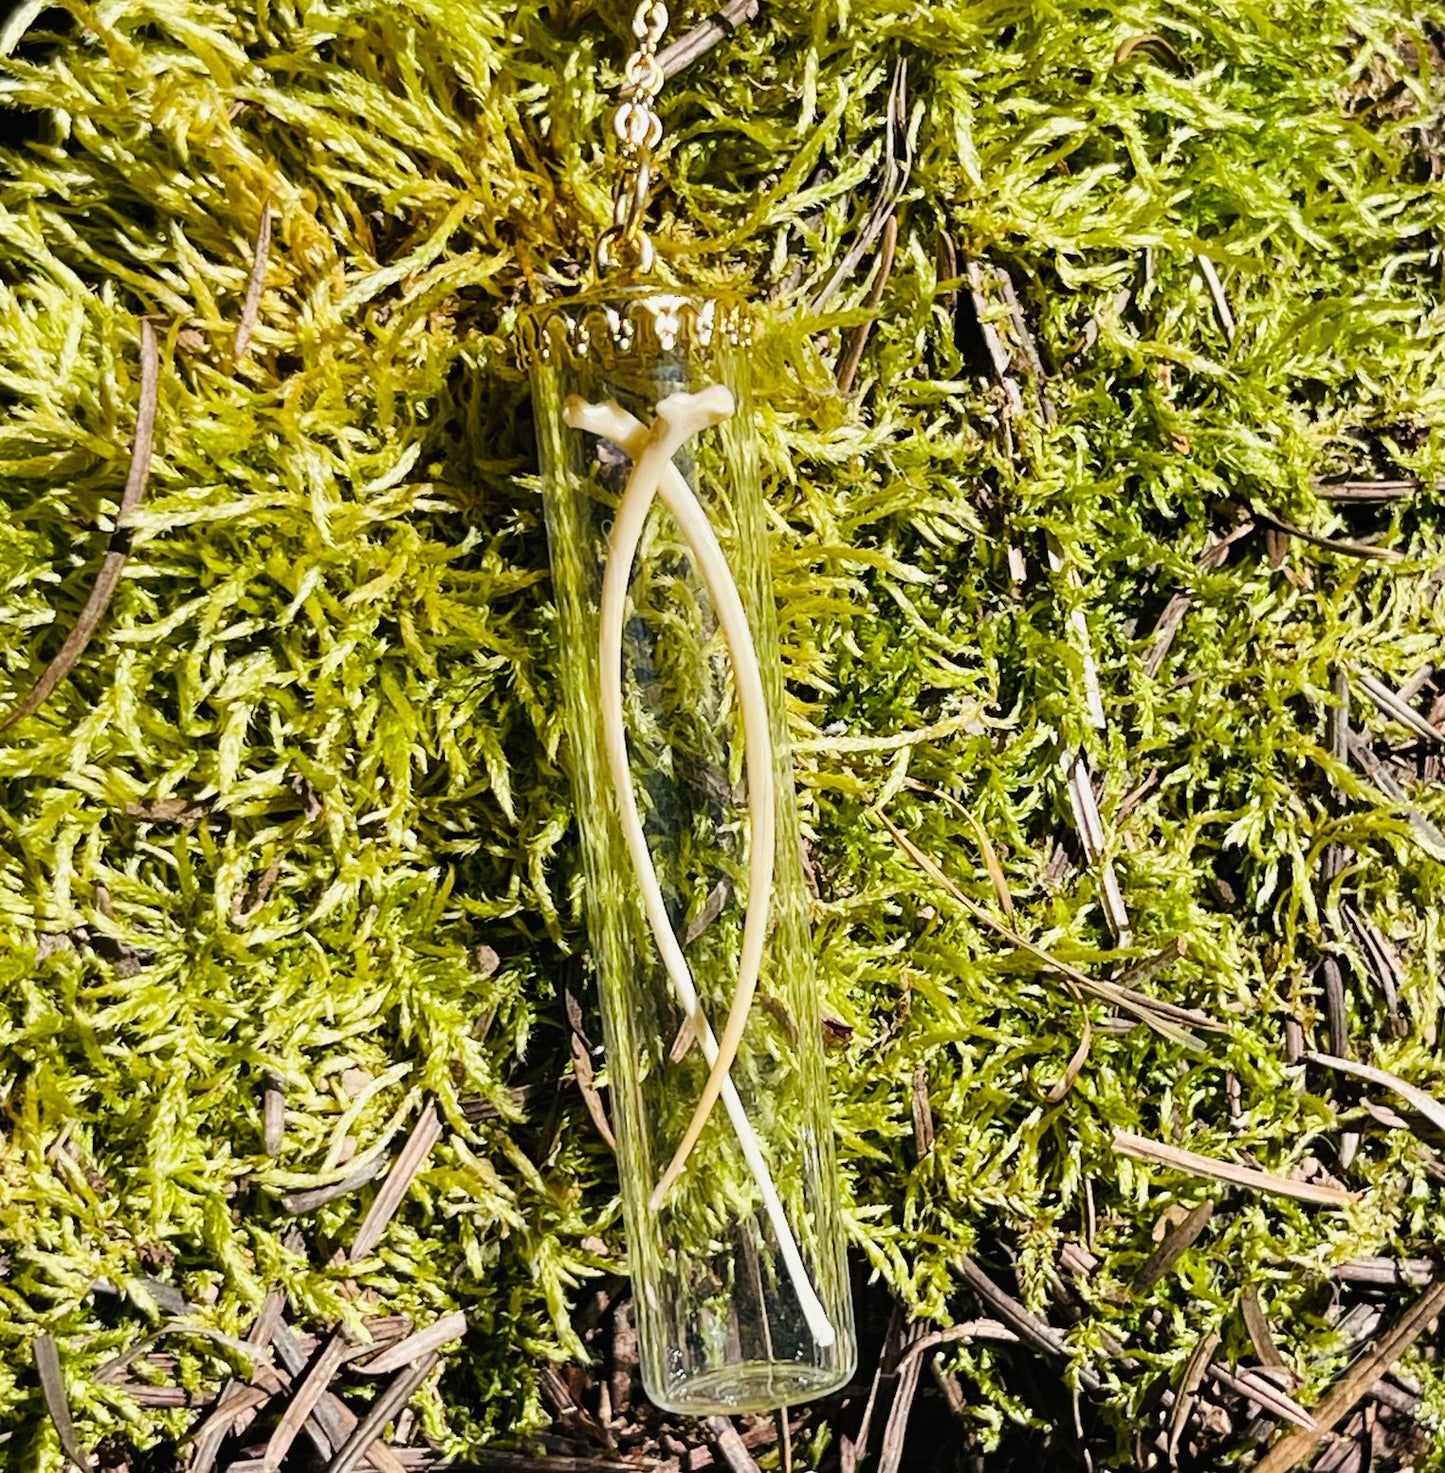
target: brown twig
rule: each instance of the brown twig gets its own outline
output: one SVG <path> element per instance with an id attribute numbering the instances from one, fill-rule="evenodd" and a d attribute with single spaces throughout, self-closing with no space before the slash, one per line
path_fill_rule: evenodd
<path id="1" fill-rule="evenodd" d="M 1212 1365 L 1209 1372 L 1210 1377 L 1224 1387 L 1246 1397 L 1272 1416 L 1311 1432 L 1316 1424 L 1314 1418 L 1292 1398 L 1257 1375 L 1244 1371 L 1232 1372 L 1220 1365 Z"/>
<path id="2" fill-rule="evenodd" d="M 26 696 L 0 720 L 1 731 L 35 712 L 73 669 L 92 639 L 120 581 L 131 551 L 131 519 L 143 500 L 149 483 L 159 385 L 159 359 L 154 327 L 148 318 L 142 318 L 140 341 L 140 383 L 136 425 L 128 474 L 109 544 L 98 574 L 79 617 L 59 650 Z"/>
<path id="3" fill-rule="evenodd" d="M 875 316 L 894 265 L 898 233 L 897 216 L 891 213 L 884 224 L 877 266 L 864 305 L 870 316 L 854 328 L 848 337 L 836 371 L 836 381 L 840 393 L 846 395 L 851 392 L 866 345 L 875 325 Z"/>
<path id="4" fill-rule="evenodd" d="M 60 1365 L 56 1343 L 49 1333 L 40 1333 L 33 1341 L 34 1360 L 46 1408 L 57 1434 L 65 1456 L 84 1473 L 92 1467 L 90 1460 L 79 1441 L 70 1412 L 63 1373 Z"/>
<path id="5" fill-rule="evenodd" d="M 885 1375 L 892 1374 L 897 1354 L 903 1342 L 904 1328 L 901 1310 L 895 1305 L 871 1381 L 870 1387 L 856 1435 L 843 1434 L 840 1440 L 839 1452 L 841 1473 L 854 1473 L 867 1460 L 873 1417 L 878 1401 L 878 1394 Z"/>
<path id="6" fill-rule="evenodd" d="M 187 1473 L 209 1473 L 238 1416 L 269 1399 L 269 1393 L 230 1380 L 224 1384 L 212 1411 L 193 1433 L 194 1450 Z M 284 1309 L 284 1293 L 280 1289 L 269 1292 L 246 1339 L 260 1355 L 271 1343 Z M 237 1404 L 233 1407 L 227 1407 L 232 1398 Z"/>
<path id="7" fill-rule="evenodd" d="M 428 1350 L 413 1364 L 404 1369 L 378 1397 L 327 1466 L 326 1473 L 351 1473 L 368 1454 L 385 1425 L 406 1406 L 421 1384 L 438 1362 L 439 1356 L 435 1350 Z"/>
<path id="8" fill-rule="evenodd" d="M 706 1419 L 706 1424 L 716 1455 L 732 1473 L 760 1473 L 758 1466 L 731 1420 L 724 1416 L 711 1416 Z"/>
<path id="9" fill-rule="evenodd" d="M 970 916 L 1084 991 L 1123 1008 L 1173 1041 L 1196 1050 L 1202 1050 L 1203 1045 L 1195 1036 L 1163 1016 L 1163 1009 L 1151 999 L 1141 999 L 1110 983 L 1091 978 L 1025 938 L 1018 932 L 994 919 L 984 908 L 971 900 L 881 810 L 875 810 L 880 820 L 898 845 L 911 860 L 947 892 Z M 1225 1031 L 1223 1025 L 1209 1021 L 1207 1025 Z"/>
<path id="10" fill-rule="evenodd" d="M 564 993 L 574 1077 L 586 1107 L 596 1129 L 610 1149 L 616 1151 L 616 1140 L 608 1119 L 605 1107 L 595 1084 L 590 1045 L 583 1028 L 582 1009 L 570 987 Z"/>
<path id="11" fill-rule="evenodd" d="M 442 1126 L 434 1104 L 429 1101 L 424 1107 L 413 1131 L 399 1154 L 356 1235 L 348 1254 L 350 1263 L 359 1262 L 373 1251 L 430 1152 L 442 1136 Z"/>
<path id="12" fill-rule="evenodd" d="M 331 1336 L 293 1393 L 285 1411 L 267 1443 L 263 1464 L 268 1473 L 276 1473 L 297 1437 L 310 1418 L 313 1410 L 327 1391 L 349 1348 L 349 1342 L 339 1328 Z"/>
<path id="13" fill-rule="evenodd" d="M 922 1358 L 913 1357 L 899 1369 L 897 1386 L 886 1424 L 880 1449 L 877 1473 L 898 1473 L 901 1468 L 908 1421 L 916 1394 L 922 1367 Z M 915 1324 L 910 1330 L 916 1338 L 923 1326 Z"/>
<path id="14" fill-rule="evenodd" d="M 284 1141 L 285 1121 L 285 1097 L 283 1082 L 275 1076 L 268 1076 L 263 1089 L 263 1148 L 266 1155 L 273 1157 L 280 1153 Z"/>
<path id="15" fill-rule="evenodd" d="M 624 1469 L 656 1467 L 656 1463 L 620 1463 L 615 1459 L 558 1455 L 539 1457 L 503 1449 L 487 1448 L 468 1454 L 465 1466 L 469 1473 L 620 1473 Z"/>
<path id="16" fill-rule="evenodd" d="M 1367 969 L 1383 993 L 1393 1032 L 1402 1037 L 1406 1031 L 1406 1025 L 1400 1011 L 1399 997 L 1405 981 L 1404 971 L 1399 957 L 1389 939 L 1370 919 L 1347 904 L 1341 904 L 1341 911 L 1348 926 L 1354 933 L 1363 953 Z"/>
<path id="17" fill-rule="evenodd" d="M 1424 489 L 1423 483 L 1415 480 L 1398 479 L 1330 481 L 1317 477 L 1310 483 L 1316 495 L 1325 500 L 1371 502 L 1405 499 Z M 1434 491 L 1445 490 L 1445 481 L 1438 481 L 1433 484 Z"/>
<path id="18" fill-rule="evenodd" d="M 912 1080 L 912 1121 L 916 1156 L 921 1161 L 931 1153 L 935 1140 L 934 1124 L 929 1098 L 927 1064 L 921 1061 L 916 1068 Z"/>
<path id="19" fill-rule="evenodd" d="M 1216 267 L 1211 259 L 1202 252 L 1195 255 L 1195 262 L 1209 292 L 1217 322 L 1227 342 L 1232 344 L 1237 334 L 1237 326 Z"/>
<path id="20" fill-rule="evenodd" d="M 947 1344 L 968 1340 L 986 1340 L 1001 1343 L 1020 1343 L 1021 1336 L 1000 1320 L 985 1318 L 971 1320 L 927 1334 L 908 1345 L 898 1357 L 894 1368 L 900 1374 L 914 1358 L 921 1359 L 925 1352 Z"/>
<path id="21" fill-rule="evenodd" d="M 908 132 L 907 83 L 907 60 L 903 57 L 895 66 L 890 94 L 885 134 L 883 169 L 875 199 L 853 243 L 828 281 L 811 302 L 811 312 L 819 313 L 866 255 L 883 230 L 905 188 L 912 166 L 912 147 Z"/>
<path id="22" fill-rule="evenodd" d="M 1206 1198 L 1168 1232 L 1130 1282 L 1130 1291 L 1136 1295 L 1145 1294 L 1166 1275 L 1203 1233 L 1214 1213 L 1214 1200 Z"/>
<path id="23" fill-rule="evenodd" d="M 1396 550 L 1367 543 L 1334 539 L 1302 529 L 1269 513 L 1256 510 L 1252 513 L 1257 522 L 1273 528 L 1286 535 L 1338 554 L 1371 560 L 1394 563 L 1404 561 L 1404 555 Z"/>
<path id="24" fill-rule="evenodd" d="M 263 204 L 243 306 L 233 340 L 232 357 L 238 362 L 246 356 L 259 311 L 272 236 L 272 211 L 268 198 Z"/>
<path id="25" fill-rule="evenodd" d="M 744 24 L 757 18 L 761 0 L 727 0 L 714 15 L 693 28 L 658 54 L 657 60 L 665 79 L 678 74 Z"/>
<path id="26" fill-rule="evenodd" d="M 1289 1433 L 1274 1444 L 1256 1466 L 1253 1473 L 1288 1473 L 1312 1454 L 1322 1441 L 1358 1404 L 1403 1355 L 1445 1307 L 1445 1281 L 1432 1285 L 1378 1342 L 1374 1350 L 1356 1361 L 1314 1408 L 1315 1429 L 1307 1432 L 1302 1430 Z"/>
<path id="27" fill-rule="evenodd" d="M 1072 1087 L 1088 1058 L 1092 1045 L 1094 1034 L 1091 1022 L 1085 1012 L 1083 1019 L 1083 1030 L 1080 1038 L 1062 1076 L 1048 1092 L 1046 1099 L 1051 1104 L 1061 1102 Z"/>
<path id="28" fill-rule="evenodd" d="M 1445 734 L 1432 725 L 1383 681 L 1366 673 L 1357 672 L 1354 680 L 1381 712 L 1427 742 L 1445 745 Z"/>
<path id="29" fill-rule="evenodd" d="M 1257 1356 L 1264 1365 L 1282 1372 L 1293 1382 L 1297 1379 L 1294 1372 L 1280 1353 L 1275 1343 L 1256 1290 L 1252 1286 L 1246 1288 L 1241 1295 L 1240 1306 L 1245 1328 Z"/>
<path id="30" fill-rule="evenodd" d="M 1344 1206 L 1355 1200 L 1355 1194 L 1340 1188 L 1292 1180 L 1272 1173 L 1220 1160 L 1121 1130 L 1115 1130 L 1112 1147 L 1121 1154 L 1135 1159 L 1210 1178 L 1254 1190 L 1288 1196 L 1325 1206 Z"/>
<path id="31" fill-rule="evenodd" d="M 1151 677 L 1156 676 L 1161 668 L 1185 615 L 1193 605 L 1193 595 L 1181 592 L 1173 595 L 1166 604 L 1156 623 L 1142 661 L 1143 668 Z M 1197 560 L 1197 566 L 1203 571 L 1213 571 L 1223 565 L 1232 546 L 1254 531 L 1254 521 L 1246 520 L 1204 551 Z"/>
<path id="32" fill-rule="evenodd" d="M 356 1416 L 337 1395 L 328 1389 L 319 1398 L 306 1423 L 306 1430 L 321 1457 L 327 1459 L 348 1439 L 357 1422 Z M 292 1377 L 301 1376 L 306 1369 L 307 1355 L 300 1338 L 284 1322 L 277 1325 L 274 1337 L 276 1353 Z M 367 1453 L 367 1458 L 380 1473 L 405 1473 L 404 1465 L 381 1442 L 374 1442 Z"/>
<path id="33" fill-rule="evenodd" d="M 467 1323 L 465 1312 L 457 1311 L 441 1317 L 425 1328 L 390 1345 L 372 1357 L 359 1361 L 355 1368 L 365 1374 L 377 1376 L 388 1374 L 410 1364 L 420 1356 L 440 1348 L 465 1334 Z"/>
<path id="34" fill-rule="evenodd" d="M 281 1199 L 282 1208 L 289 1216 L 300 1216 L 347 1196 L 380 1175 L 387 1165 L 387 1157 L 382 1153 L 378 1153 L 355 1171 L 339 1181 L 326 1185 L 289 1194 Z"/>
<path id="35" fill-rule="evenodd" d="M 1210 1369 L 1214 1355 L 1221 1341 L 1221 1334 L 1216 1330 L 1211 1330 L 1199 1339 L 1186 1365 L 1171 1411 L 1167 1439 L 1167 1453 L 1173 1462 L 1198 1397 L 1198 1391 Z"/>
<path id="36" fill-rule="evenodd" d="M 977 1297 L 1027 1344 L 1048 1355 L 1065 1357 L 1069 1354 L 1062 1333 L 1033 1315 L 1020 1303 L 1005 1292 L 966 1254 L 960 1264 L 965 1281 Z M 1097 1391 L 1102 1383 L 1090 1369 L 1080 1366 L 1077 1373 L 1079 1383 L 1086 1391 Z"/>
<path id="37" fill-rule="evenodd" d="M 1436 825 L 1413 805 L 1403 787 L 1367 741 L 1358 733 L 1351 731 L 1348 735 L 1349 757 L 1388 800 L 1401 808 L 1404 818 L 1424 848 L 1437 858 L 1445 858 L 1445 836 Z"/>
<path id="38" fill-rule="evenodd" d="M 1325 1066 L 1388 1089 L 1399 1096 L 1440 1130 L 1445 1132 L 1445 1106 L 1431 1095 L 1388 1071 L 1363 1063 L 1337 1056 L 1306 1050 L 1305 1060 Z"/>
<path id="39" fill-rule="evenodd" d="M 1348 1261 L 1336 1266 L 1331 1272 L 1331 1276 L 1339 1281 L 1390 1287 L 1405 1285 L 1420 1287 L 1430 1284 L 1438 1274 L 1438 1265 L 1430 1259 L 1408 1259 L 1400 1260 L 1381 1257 L 1366 1257 Z"/>

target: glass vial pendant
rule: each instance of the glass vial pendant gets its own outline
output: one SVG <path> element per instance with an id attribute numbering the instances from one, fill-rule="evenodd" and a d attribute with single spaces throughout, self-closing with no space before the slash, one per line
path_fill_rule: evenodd
<path id="1" fill-rule="evenodd" d="M 532 374 L 571 761 L 586 869 L 590 940 L 599 978 L 643 1381 L 654 1403 L 687 1414 L 756 1412 L 824 1395 L 844 1385 L 855 1367 L 854 1333 L 792 778 L 756 450 L 748 404 L 746 320 L 736 303 L 639 286 L 577 297 L 529 314 L 523 328 Z"/>

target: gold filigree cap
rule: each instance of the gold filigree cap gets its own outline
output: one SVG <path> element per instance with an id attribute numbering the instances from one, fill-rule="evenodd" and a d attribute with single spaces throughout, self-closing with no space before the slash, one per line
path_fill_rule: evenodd
<path id="1" fill-rule="evenodd" d="M 523 310 L 517 322 L 523 366 L 589 364 L 604 367 L 619 357 L 638 358 L 704 354 L 746 347 L 753 339 L 756 319 L 748 302 L 740 296 L 701 291 L 665 289 L 650 284 L 588 292 Z"/>

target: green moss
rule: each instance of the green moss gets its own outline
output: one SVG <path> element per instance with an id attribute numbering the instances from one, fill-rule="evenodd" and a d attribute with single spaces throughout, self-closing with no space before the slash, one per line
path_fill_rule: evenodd
<path id="1" fill-rule="evenodd" d="M 1404 1039 L 1357 972 L 1349 983 L 1355 1051 L 1438 1091 L 1442 868 L 1398 805 L 1328 755 L 1325 725 L 1341 660 L 1400 684 L 1440 650 L 1439 496 L 1344 512 L 1316 498 L 1315 476 L 1444 473 L 1440 283 L 1440 34 L 1397 4 L 867 4 L 773 5 L 669 88 L 658 240 L 681 276 L 755 281 L 771 316 L 761 426 L 806 827 L 821 891 L 814 928 L 828 1011 L 857 1029 L 833 1074 L 856 1246 L 915 1310 L 959 1317 L 958 1255 L 1013 1245 L 1023 1298 L 1044 1310 L 1052 1263 L 1093 1197 L 1100 1260 L 1072 1346 L 1114 1388 L 1123 1427 L 1153 1369 L 1178 1377 L 1202 1327 L 1238 1328 L 1238 1294 L 1250 1284 L 1312 1389 L 1340 1366 L 1339 1343 L 1317 1313 L 1320 1275 L 1341 1258 L 1439 1241 L 1445 1221 L 1413 1142 L 1356 1113 L 1358 1205 L 1341 1214 L 1241 1199 L 1146 1297 L 1122 1294 L 1166 1205 L 1198 1201 L 1202 1184 L 1114 1156 L 1115 1125 L 1286 1172 L 1311 1153 L 1332 1166 L 1350 1089 L 1283 1065 L 1285 1007 L 1324 1045 L 1313 967 L 1347 900 L 1393 937 L 1406 963 Z M 550 1089 L 518 1107 L 507 1087 L 558 1078 L 568 1054 L 556 978 L 583 940 L 531 430 L 510 328 L 518 301 L 574 282 L 608 206 L 600 152 L 626 24 L 622 7 L 343 0 L 231 8 L 201 0 L 124 0 L 44 11 L 9 58 L 4 92 L 18 131 L 0 182 L 0 625 L 0 708 L 28 689 L 85 599 L 124 476 L 137 391 L 138 314 L 165 323 L 157 457 L 126 579 L 85 659 L 40 713 L 0 736 L 0 1251 L 0 1420 L 47 1449 L 27 1346 L 40 1328 L 59 1340 L 83 1441 L 174 1435 L 186 1414 L 143 1411 L 87 1374 L 156 1319 L 139 1278 L 160 1262 L 210 1327 L 238 1334 L 273 1281 L 317 1317 L 350 1313 L 338 1271 L 285 1250 L 282 1195 L 340 1172 L 344 1150 L 375 1151 L 434 1093 L 451 1130 L 359 1281 L 388 1312 L 469 1311 L 474 1326 L 427 1415 L 455 1448 L 540 1416 L 535 1366 L 577 1352 L 567 1313 L 579 1283 L 619 1261 L 611 1163 L 570 1097 L 554 1132 Z M 1048 1103 L 1084 1025 L 1053 979 L 944 906 L 869 811 L 876 801 L 967 891 L 992 903 L 970 812 L 991 834 L 1027 934 L 1099 973 L 1182 936 L 1189 953 L 1145 986 L 1231 1023 L 1200 1058 L 1143 1029 L 1099 1032 L 1073 1090 Z M 819 319 L 806 312 L 868 208 L 894 57 L 909 54 L 915 166 L 902 205 L 899 256 L 852 400 L 831 388 L 841 327 L 861 320 L 864 268 Z M 1012 411 L 958 348 L 939 236 L 963 258 L 1006 264 L 1037 327 L 1057 420 Z M 1048 863 L 1071 823 L 1059 752 L 1088 751 L 1136 940 L 1116 956 L 1089 873 Z M 1290 542 L 1287 578 L 1251 539 L 1215 572 L 1195 560 L 1229 525 L 1225 500 L 1347 539 L 1378 535 L 1405 559 L 1384 565 Z M 998 1347 L 963 1352 L 981 1430 L 1040 1414 Z M 250 356 L 231 353 L 263 207 L 276 224 Z M 953 736 L 889 752 L 830 754 L 825 733 L 885 737 L 974 712 Z M 1193 602 L 1156 676 L 1142 662 L 1154 616 L 1180 590 Z M 921 1163 L 911 1144 L 912 1076 L 925 1066 L 938 1143 Z M 315 1215 L 316 1242 L 344 1244 L 371 1200 L 366 1190 Z M 289 1124 L 280 1156 L 263 1154 L 262 1087 L 284 1080 Z M 1226 341 L 1193 258 L 1215 262 L 1239 331 Z M 1165 34 L 1190 75 L 1144 53 L 1114 64 L 1121 40 Z M 182 1342 L 184 1376 L 212 1385 L 225 1366 L 203 1342 Z M 1354 856 L 1335 890 L 1318 878 L 1327 843 Z M 1109 726 L 1095 729 L 1084 697 L 1091 650 Z M 1138 1357 L 1130 1372 L 1102 1352 L 1105 1328 Z M 120 1311 L 90 1292 L 99 1277 L 130 1295 Z M 1411 800 L 1445 826 L 1440 785 Z M 458 1102 L 480 1096 L 501 1114 L 476 1124 Z M 1156 785 L 1116 823 L 1122 799 L 1153 773 Z M 1047 572 L 1046 536 L 1078 579 Z"/>

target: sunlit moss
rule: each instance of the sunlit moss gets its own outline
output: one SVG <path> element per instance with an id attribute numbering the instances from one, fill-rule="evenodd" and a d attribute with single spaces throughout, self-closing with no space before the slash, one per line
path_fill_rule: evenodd
<path id="1" fill-rule="evenodd" d="M 865 4 L 773 5 L 669 88 L 656 235 L 679 277 L 755 282 L 773 330 L 758 366 L 783 637 L 798 736 L 889 736 L 978 711 L 948 739 L 874 753 L 799 758 L 826 1010 L 856 1032 L 832 1058 L 856 1246 L 915 1310 L 958 1315 L 957 1255 L 1015 1246 L 1022 1297 L 1046 1311 L 1050 1262 L 1093 1198 L 1099 1260 L 1071 1346 L 1113 1387 L 1121 1425 L 1153 1369 L 1177 1375 L 1204 1327 L 1244 1356 L 1238 1293 L 1251 1284 L 1311 1394 L 1341 1363 L 1316 1290 L 1334 1261 L 1440 1239 L 1445 1220 L 1411 1140 L 1356 1113 L 1358 1206 L 1339 1214 L 1239 1198 L 1142 1302 L 1125 1292 L 1166 1205 L 1198 1201 L 1204 1185 L 1114 1157 L 1116 1124 L 1285 1172 L 1312 1153 L 1332 1169 L 1348 1089 L 1283 1065 L 1284 1011 L 1324 1042 L 1312 972 L 1346 897 L 1393 938 L 1407 965 L 1403 1040 L 1358 973 L 1349 980 L 1355 1049 L 1437 1091 L 1442 870 L 1397 806 L 1328 755 L 1324 726 L 1340 661 L 1401 684 L 1441 649 L 1438 496 L 1343 512 L 1311 490 L 1316 476 L 1438 476 L 1445 328 L 1440 302 L 1440 39 L 1398 5 Z M 0 736 L 0 1252 L 0 1421 L 44 1442 L 26 1347 L 41 1327 L 58 1337 L 83 1439 L 152 1440 L 186 1425 L 87 1376 L 157 1318 L 139 1275 L 174 1281 L 212 1327 L 242 1333 L 266 1285 L 284 1283 L 302 1314 L 355 1314 L 327 1255 L 356 1229 L 372 1188 L 317 1212 L 310 1264 L 285 1248 L 281 1198 L 396 1138 L 431 1092 L 451 1128 L 360 1281 L 385 1312 L 470 1311 L 473 1328 L 425 1415 L 457 1448 L 542 1415 L 535 1367 L 578 1352 L 567 1314 L 581 1284 L 624 1252 L 609 1160 L 573 1097 L 506 1095 L 567 1068 L 558 972 L 583 943 L 531 425 L 511 332 L 516 304 L 578 281 L 607 208 L 603 116 L 624 49 L 625 7 L 351 0 L 231 8 L 192 0 L 47 9 L 7 62 L 4 96 L 19 130 L 0 182 L 0 709 L 27 690 L 84 601 L 124 476 L 137 389 L 138 315 L 162 324 L 158 452 L 126 579 L 81 666 L 38 715 Z M 1055 981 L 946 908 L 869 811 L 886 794 L 891 818 L 981 902 L 993 893 L 968 813 L 986 825 L 1028 935 L 1097 970 L 1184 937 L 1189 954 L 1144 985 L 1232 1025 L 1197 1058 L 1145 1031 L 1099 1030 L 1063 1103 L 1048 1103 L 1085 1023 Z M 841 327 L 861 320 L 866 264 L 818 318 L 806 309 L 854 235 L 875 186 L 892 63 L 908 54 L 914 166 L 902 207 L 899 258 L 851 400 L 831 386 Z M 1052 424 L 1022 369 L 1018 409 L 957 345 L 955 257 L 1008 267 L 1051 371 Z M 1071 830 L 1060 751 L 1088 750 L 1136 939 L 1115 958 L 1090 876 L 1047 861 Z M 1406 554 L 1389 566 L 1294 543 L 1276 570 L 1257 534 L 1214 572 L 1196 560 L 1231 525 L 1224 501 Z M 1037 1413 L 1000 1347 L 964 1352 L 981 1433 Z M 264 209 L 275 227 L 250 353 L 231 351 Z M 1178 591 L 1193 603 L 1157 676 L 1142 661 L 1157 612 Z M 261 1091 L 274 1077 L 288 1098 L 282 1153 L 263 1154 Z M 915 1161 L 911 1084 L 924 1063 L 938 1139 Z M 1091 725 L 1076 612 L 1084 621 L 1110 725 Z M 1213 261 L 1239 330 L 1227 341 L 1195 262 Z M 177 1342 L 194 1385 L 213 1384 L 223 1365 L 201 1341 Z M 1353 855 L 1341 892 L 1325 894 L 1318 861 L 1331 841 Z M 1153 32 L 1177 52 L 1114 61 L 1121 41 Z M 501 1114 L 473 1124 L 458 1101 L 480 1096 Z M 1445 826 L 1440 788 L 1412 800 Z M 1046 537 L 1078 579 L 1048 574 Z M 1144 1371 L 1109 1361 L 1105 1329 Z"/>

